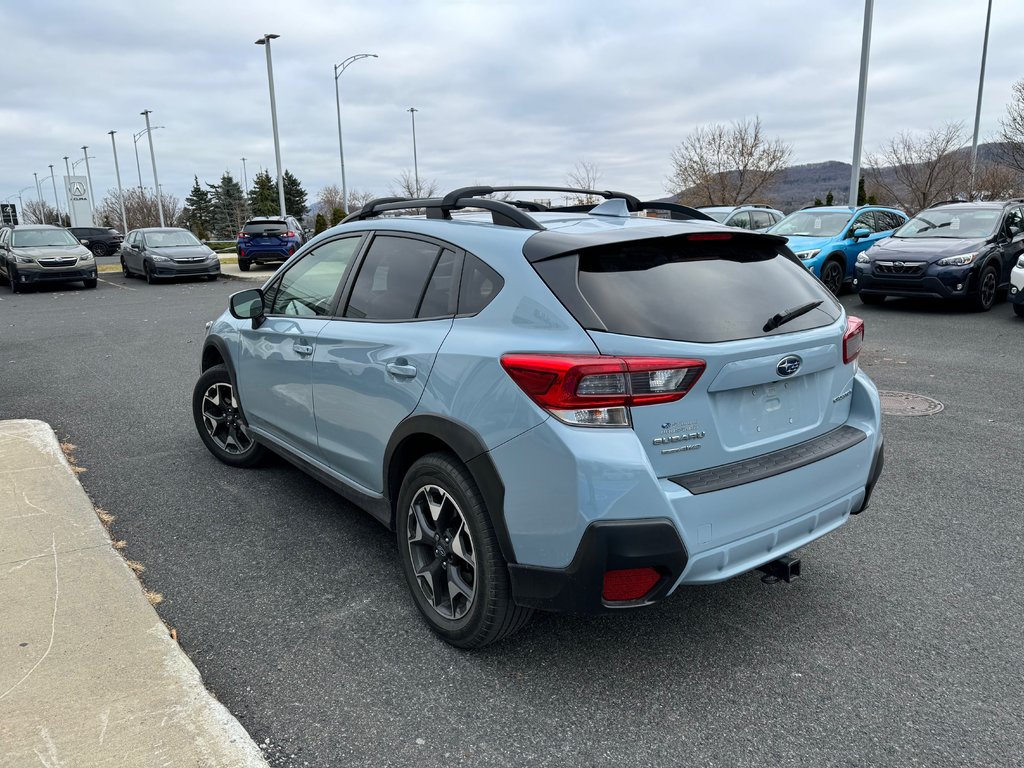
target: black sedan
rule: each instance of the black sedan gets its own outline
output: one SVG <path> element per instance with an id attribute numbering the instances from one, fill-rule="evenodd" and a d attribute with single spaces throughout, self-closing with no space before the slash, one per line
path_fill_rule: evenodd
<path id="1" fill-rule="evenodd" d="M 151 284 L 162 278 L 202 276 L 211 281 L 216 280 L 220 274 L 220 262 L 215 253 L 187 230 L 179 228 L 146 228 L 130 231 L 125 239 L 120 258 L 122 269 L 125 277 L 142 276 Z"/>

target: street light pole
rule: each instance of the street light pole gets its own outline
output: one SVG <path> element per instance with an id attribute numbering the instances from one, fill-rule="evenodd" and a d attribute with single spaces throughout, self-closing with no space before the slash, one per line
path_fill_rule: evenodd
<path id="1" fill-rule="evenodd" d="M 49 166 L 51 173 L 51 182 L 52 182 L 55 199 L 55 208 L 57 212 L 57 225 L 60 226 L 61 222 L 61 213 L 59 207 L 59 200 L 55 180 L 54 171 L 54 167 L 51 163 Z"/>
<path id="2" fill-rule="evenodd" d="M 243 157 L 240 158 L 243 165 L 243 174 L 244 190 L 247 194 L 248 190 L 247 171 L 246 162 L 247 158 Z"/>
<path id="3" fill-rule="evenodd" d="M 152 111 L 147 109 L 140 113 L 145 119 L 151 157 L 152 168 L 154 175 L 154 182 L 159 215 L 159 219 L 161 228 L 165 227 L 165 221 L 162 203 L 162 199 L 160 187 L 158 179 L 154 148 L 153 149 L 152 130 L 149 120 L 149 116 Z"/>
<path id="4" fill-rule="evenodd" d="M 411 112 L 412 122 L 412 130 L 414 159 L 414 175 L 416 188 L 415 195 L 418 198 L 420 194 L 420 185 L 418 173 L 418 164 L 415 127 L 415 114 L 418 110 L 414 107 L 410 107 L 407 111 Z"/>
<path id="5" fill-rule="evenodd" d="M 122 233 L 126 235 L 128 232 L 128 228 L 124 203 L 124 195 L 123 195 L 116 145 L 114 135 L 116 131 L 112 130 L 108 132 L 111 138 L 115 166 L 115 170 L 118 187 L 118 195 L 122 219 Z"/>
<path id="6" fill-rule="evenodd" d="M 266 34 L 254 43 L 265 46 L 266 52 L 272 123 L 273 134 L 277 172 L 280 214 L 283 219 L 286 215 L 286 210 L 281 157 L 278 130 L 272 61 L 270 40 L 281 37 L 276 34 Z"/>
<path id="7" fill-rule="evenodd" d="M 144 194 L 141 173 L 141 169 L 137 147 L 137 143 L 139 139 L 150 131 L 164 128 L 166 126 L 154 126 L 150 129 L 143 129 L 133 134 L 133 139 L 136 162 L 137 162 L 137 169 L 139 185 L 138 186 L 140 194 Z"/>
<path id="8" fill-rule="evenodd" d="M 848 204 L 856 209 L 858 199 L 864 116 L 865 107 L 873 6 L 873 0 L 865 0 L 865 6 L 860 69 L 854 143 Z"/>
<path id="9" fill-rule="evenodd" d="M 979 80 L 978 95 L 971 153 L 970 176 L 970 193 L 973 199 L 975 191 L 975 179 L 977 163 L 977 152 L 979 133 L 983 91 L 987 54 L 992 6 L 992 0 L 989 0 L 987 12 Z"/>
<path id="10" fill-rule="evenodd" d="M 337 117 L 342 188 L 342 208 L 347 214 L 348 210 L 348 202 L 343 149 L 342 133 L 340 109 L 340 101 L 339 80 L 340 76 L 348 66 L 358 60 L 366 58 L 377 58 L 377 54 L 357 54 L 349 57 L 338 64 L 334 65 L 334 74 L 336 95 Z"/>
<path id="11" fill-rule="evenodd" d="M 38 223 L 45 224 L 45 209 L 37 172 L 33 172 L 33 174 L 37 191 L 37 196 L 40 207 L 38 212 L 40 220 Z"/>
<path id="12" fill-rule="evenodd" d="M 87 153 L 88 147 L 86 146 L 82 146 L 85 163 L 90 197 L 90 206 L 92 223 L 95 225 L 95 199 L 91 177 L 91 173 L 89 163 L 89 157 Z"/>
<path id="13" fill-rule="evenodd" d="M 71 171 L 68 163 L 69 159 L 68 155 L 63 157 L 64 162 L 65 160 L 66 170 L 65 189 L 66 195 L 67 209 L 69 220 L 73 226 L 75 222 L 71 221 L 71 214 L 72 212 L 70 196 L 70 191 L 68 188 L 68 179 L 71 175 Z"/>

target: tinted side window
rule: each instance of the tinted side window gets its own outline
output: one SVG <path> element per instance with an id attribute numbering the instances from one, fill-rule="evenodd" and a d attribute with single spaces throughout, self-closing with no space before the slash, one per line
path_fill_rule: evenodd
<path id="1" fill-rule="evenodd" d="M 1006 230 L 1008 235 L 1012 237 L 1024 231 L 1024 217 L 1021 208 L 1013 208 L 1009 213 L 1006 220 Z"/>
<path id="2" fill-rule="evenodd" d="M 773 220 L 769 213 L 762 211 L 751 211 L 749 213 L 751 220 L 752 229 L 761 229 L 769 227 L 773 224 Z"/>
<path id="3" fill-rule="evenodd" d="M 268 314 L 311 317 L 329 315 L 333 309 L 334 299 L 346 269 L 351 262 L 361 241 L 361 237 L 350 237 L 326 243 L 308 254 L 290 268 L 268 293 L 265 302 L 269 307 Z"/>
<path id="4" fill-rule="evenodd" d="M 746 229 L 751 229 L 751 224 L 748 212 L 740 212 L 727 221 L 728 226 L 738 227 Z"/>
<path id="5" fill-rule="evenodd" d="M 438 245 L 414 239 L 390 236 L 376 236 L 361 267 L 345 313 L 345 317 L 381 320 L 402 320 L 415 318 L 428 280 L 438 258 L 440 249 Z"/>
<path id="6" fill-rule="evenodd" d="M 479 259 L 471 254 L 466 254 L 463 269 L 459 298 L 458 312 L 460 316 L 476 314 L 489 304 L 503 286 L 503 280 L 499 274 Z"/>
<path id="7" fill-rule="evenodd" d="M 852 222 L 847 231 L 847 238 L 852 238 L 854 232 L 860 229 L 866 229 L 870 232 L 876 232 L 873 213 L 871 212 L 866 212 L 861 214 Z"/>
<path id="8" fill-rule="evenodd" d="M 450 317 L 456 313 L 459 281 L 458 262 L 456 253 L 449 249 L 443 249 L 428 283 L 417 314 L 418 318 L 427 318 Z"/>

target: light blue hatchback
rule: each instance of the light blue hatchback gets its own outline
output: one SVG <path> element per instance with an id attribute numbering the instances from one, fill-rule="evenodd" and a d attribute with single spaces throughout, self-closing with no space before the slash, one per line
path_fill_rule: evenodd
<path id="1" fill-rule="evenodd" d="M 230 311 L 210 325 L 192 409 L 201 439 L 218 459 L 238 467 L 254 466 L 267 449 L 280 454 L 361 506 L 396 532 L 400 558 L 413 600 L 431 628 L 454 646 L 479 648 L 520 628 L 534 609 L 593 612 L 652 605 L 683 585 L 717 582 L 760 567 L 788 579 L 799 570 L 790 553 L 834 529 L 865 508 L 884 461 L 877 390 L 856 363 L 865 332 L 778 238 L 721 226 L 693 209 L 618 193 L 543 187 L 470 187 L 430 200 L 377 200 L 301 248 L 264 286 L 232 295 Z M 599 205 L 558 209 L 529 200 L 495 201 L 494 192 L 588 193 L 606 198 Z M 672 220 L 644 217 L 651 210 L 667 211 Z M 394 216 L 411 208 L 426 215 Z"/>
<path id="2" fill-rule="evenodd" d="M 898 209 L 870 206 L 855 208 L 840 206 L 819 207 L 797 210 L 769 229 L 768 233 L 785 237 L 789 247 L 811 272 L 820 278 L 833 294 L 838 295 L 844 285 L 853 280 L 857 255 L 887 236 L 908 220 L 907 215 Z"/>

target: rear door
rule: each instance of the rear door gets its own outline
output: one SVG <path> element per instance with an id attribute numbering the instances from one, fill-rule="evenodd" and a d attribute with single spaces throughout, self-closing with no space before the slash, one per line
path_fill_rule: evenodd
<path id="1" fill-rule="evenodd" d="M 313 458 L 319 458 L 313 407 L 312 364 L 316 338 L 332 316 L 346 271 L 352 262 L 362 240 L 360 235 L 327 242 L 297 261 L 266 290 L 264 299 L 266 318 L 257 328 L 245 327 L 241 330 L 238 369 L 239 393 L 250 425 L 264 430 L 280 441 Z"/>
<path id="2" fill-rule="evenodd" d="M 312 386 L 320 451 L 329 466 L 355 483 L 373 492 L 383 492 L 383 462 L 386 446 L 398 424 L 414 410 L 422 394 L 441 343 L 451 328 L 456 307 L 462 253 L 437 241 L 389 233 L 376 235 L 369 245 L 340 318 L 327 322 L 318 334 L 312 368 Z"/>
<path id="3" fill-rule="evenodd" d="M 728 236 L 712 240 L 687 240 L 687 236 L 605 246 L 568 257 L 578 259 L 577 283 L 581 294 L 600 321 L 590 321 L 590 335 L 603 355 L 684 358 L 703 361 L 707 367 L 688 393 L 679 401 L 631 408 L 632 424 L 659 478 L 743 460 L 809 440 L 842 425 L 848 417 L 854 366 L 843 363 L 842 341 L 845 328 L 841 306 L 793 257 L 783 253 L 775 238 L 744 234 Z M 766 323 L 775 315 L 817 302 L 817 306 L 774 329 L 765 330 Z M 536 264 L 543 277 L 550 264 Z"/>

